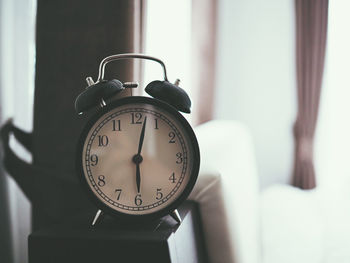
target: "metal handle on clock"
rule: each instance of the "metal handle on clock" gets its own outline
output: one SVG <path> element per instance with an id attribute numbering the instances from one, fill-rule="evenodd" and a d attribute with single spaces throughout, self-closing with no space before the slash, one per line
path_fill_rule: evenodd
<path id="1" fill-rule="evenodd" d="M 107 57 L 102 60 L 99 66 L 99 72 L 97 80 L 98 83 L 104 79 L 105 66 L 110 62 L 123 59 L 137 58 L 142 59 L 150 60 L 154 61 L 158 63 L 162 66 L 164 74 L 164 80 L 168 81 L 167 76 L 166 68 L 164 62 L 161 60 L 155 57 L 149 56 L 143 54 L 135 53 L 128 53 L 124 54 L 112 55 Z"/>

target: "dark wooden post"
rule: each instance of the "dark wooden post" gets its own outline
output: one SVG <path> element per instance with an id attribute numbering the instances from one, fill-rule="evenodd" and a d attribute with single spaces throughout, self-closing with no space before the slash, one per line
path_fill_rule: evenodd
<path id="1" fill-rule="evenodd" d="M 99 62 L 107 55 L 136 51 L 140 51 L 140 17 L 140 0 L 131 1 L 125 0 L 104 0 L 100 1 L 92 0 L 66 0 L 54 1 L 38 0 L 37 7 L 35 101 L 34 106 L 34 129 L 32 137 L 33 157 L 33 165 L 50 169 L 63 178 L 76 180 L 75 167 L 75 160 L 77 140 L 87 117 L 78 117 L 74 110 L 74 101 L 76 97 L 86 86 L 85 77 L 90 76 L 96 79 Z M 46 189 L 43 195 L 47 204 L 58 204 L 57 213 L 51 218 L 33 203 L 33 225 L 36 229 L 70 213 L 89 205 L 78 184 L 74 184 L 68 189 L 64 186 L 58 185 L 62 191 L 56 191 L 54 195 L 50 196 L 50 189 Z M 116 78 L 122 81 L 133 81 L 134 65 L 129 60 L 109 65 L 105 76 Z M 54 187 L 44 184 L 40 187 Z"/>

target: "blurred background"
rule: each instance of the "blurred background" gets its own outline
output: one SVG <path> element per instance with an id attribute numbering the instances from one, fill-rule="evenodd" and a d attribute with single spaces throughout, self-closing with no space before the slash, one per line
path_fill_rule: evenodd
<path id="1" fill-rule="evenodd" d="M 346 246 L 350 240 L 350 191 L 350 121 L 348 115 L 350 111 L 350 80 L 348 70 L 350 55 L 349 17 L 350 2 L 345 0 L 329 1 L 305 1 L 307 5 L 295 0 L 176 0 L 142 0 L 142 52 L 160 58 L 167 64 L 169 80 L 181 79 L 180 86 L 188 92 L 193 100 L 193 114 L 188 118 L 194 126 L 213 119 L 233 120 L 243 123 L 250 130 L 253 139 L 260 191 L 262 236 L 261 241 L 261 259 L 267 262 L 317 262 L 350 262 L 350 251 Z M 13 118 L 15 125 L 28 132 L 33 128 L 33 114 L 36 47 L 35 43 L 37 2 L 33 0 L 0 0 L 0 120 L 2 125 L 8 118 Z M 31 212 L 30 203 L 12 178 L 2 168 L 0 179 L 0 255 L 6 259 L 0 262 L 27 262 L 27 237 L 31 230 Z M 299 149 L 296 145 L 296 119 L 315 124 L 315 128 L 305 132 L 308 141 L 302 140 L 301 153 L 310 156 L 315 172 L 299 172 L 296 162 Z M 158 66 L 148 62 L 143 65 L 143 84 L 160 78 L 162 73 Z M 285 232 L 292 220 L 301 232 L 310 238 L 309 243 L 298 244 L 303 235 Z M 32 156 L 13 140 L 10 144 L 23 159 L 30 161 Z M 311 213 L 310 217 L 297 220 L 298 213 Z M 315 176 L 307 182 L 295 180 L 299 177 Z M 285 188 L 292 183 L 297 188 Z M 307 80 L 310 75 L 317 80 Z M 303 33 L 303 27 L 310 30 Z M 308 86 L 314 86 L 308 93 Z M 325 28 L 317 28 L 324 23 Z M 323 207 L 313 213 L 315 208 Z"/>

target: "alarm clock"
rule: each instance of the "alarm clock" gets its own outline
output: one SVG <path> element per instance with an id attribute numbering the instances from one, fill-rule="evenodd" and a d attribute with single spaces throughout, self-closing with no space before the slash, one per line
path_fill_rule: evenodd
<path id="1" fill-rule="evenodd" d="M 98 106 L 98 110 L 91 115 L 81 134 L 77 149 L 77 174 L 83 187 L 98 209 L 92 222 L 93 226 L 104 213 L 129 222 L 144 221 L 158 219 L 169 214 L 180 224 L 181 220 L 177 207 L 187 198 L 194 186 L 197 179 L 200 163 L 200 154 L 197 140 L 194 132 L 190 125 L 180 112 L 190 113 L 191 101 L 186 92 L 178 86 L 179 80 L 174 84 L 170 83 L 167 78 L 165 65 L 160 59 L 142 54 L 121 54 L 107 57 L 101 61 L 97 81 L 93 81 L 91 77 L 87 78 L 88 88 L 78 96 L 75 102 L 75 107 L 78 114 L 91 114 L 89 110 Z M 114 99 L 118 93 L 125 89 L 138 87 L 138 83 L 132 82 L 123 83 L 117 79 L 109 80 L 104 80 L 104 70 L 107 63 L 118 59 L 134 58 L 151 60 L 157 62 L 164 68 L 164 81 L 156 80 L 147 85 L 144 91 L 152 97 L 138 96 L 132 96 Z"/>

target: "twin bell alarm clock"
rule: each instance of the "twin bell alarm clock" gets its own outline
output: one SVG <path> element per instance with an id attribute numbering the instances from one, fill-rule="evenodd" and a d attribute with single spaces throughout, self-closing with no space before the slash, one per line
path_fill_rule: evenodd
<path id="1" fill-rule="evenodd" d="M 178 80 L 174 85 L 168 81 L 165 64 L 157 58 L 140 54 L 121 54 L 107 57 L 100 62 L 99 73 L 96 83 L 91 77 L 87 78 L 88 87 L 76 98 L 75 107 L 78 114 L 89 114 L 89 119 L 80 136 L 77 151 L 77 173 L 83 187 L 98 209 L 92 225 L 96 224 L 98 218 L 105 213 L 123 220 L 132 221 L 143 221 L 157 219 L 169 214 L 180 223 L 181 219 L 176 208 L 187 198 L 194 186 L 197 179 L 200 163 L 200 154 L 197 139 L 190 125 L 180 112 L 190 113 L 191 101 L 186 92 L 178 86 Z M 151 60 L 157 62 L 162 66 L 164 73 L 164 80 L 154 80 L 146 86 L 145 91 L 151 97 L 139 96 L 130 96 L 115 99 L 120 92 L 129 88 L 137 88 L 139 84 L 132 82 L 123 83 L 116 79 L 108 80 L 104 79 L 105 66 L 110 62 L 130 58 Z M 93 108 L 96 112 L 91 114 Z"/>

